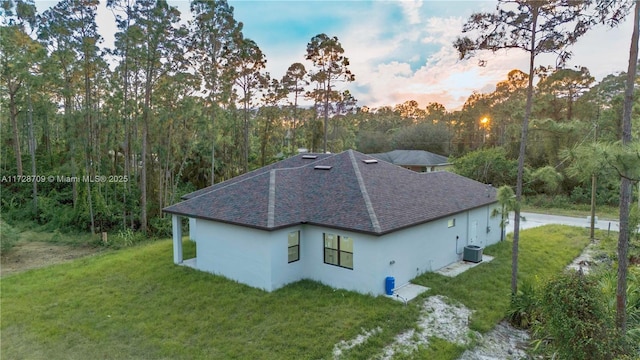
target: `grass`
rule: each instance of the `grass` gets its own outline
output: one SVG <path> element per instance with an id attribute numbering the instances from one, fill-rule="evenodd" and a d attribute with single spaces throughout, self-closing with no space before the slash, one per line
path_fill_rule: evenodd
<path id="1" fill-rule="evenodd" d="M 447 360 L 458 359 L 463 354 L 466 349 L 464 346 L 457 345 L 436 337 L 429 338 L 429 346 L 425 347 L 421 346 L 414 352 L 409 354 L 401 353 L 395 356 L 393 360 L 407 360 L 418 359 L 441 360 Z"/>
<path id="2" fill-rule="evenodd" d="M 483 253 L 496 257 L 492 261 L 473 268 L 453 278 L 433 273 L 426 273 L 414 280 L 415 283 L 429 287 L 430 291 L 423 296 L 441 294 L 460 302 L 475 312 L 471 319 L 470 328 L 482 332 L 490 330 L 504 318 L 510 302 L 511 256 L 512 243 L 510 235 L 507 241 L 487 247 Z M 519 283 L 525 280 L 546 279 L 559 273 L 576 257 L 589 242 L 589 234 L 587 229 L 557 225 L 551 225 L 522 231 L 519 249 Z"/>
<path id="3" fill-rule="evenodd" d="M 17 222 L 13 221 L 11 224 L 18 234 L 20 241 L 41 242 L 45 242 L 62 245 L 73 246 L 92 246 L 100 242 L 100 235 L 93 235 L 90 233 L 85 232 L 63 233 L 57 230 L 52 232 L 46 230 L 46 225 L 39 225 L 34 222 L 27 221 Z"/>
<path id="4" fill-rule="evenodd" d="M 24 359 L 224 359 L 331 359 L 333 346 L 340 341 L 353 339 L 364 330 L 382 328 L 366 342 L 347 351 L 342 359 L 369 359 L 378 355 L 399 333 L 416 326 L 420 308 L 418 299 L 406 306 L 392 300 L 333 289 L 311 281 L 302 281 L 268 293 L 213 275 L 173 265 L 170 241 L 165 240 L 77 260 L 73 262 L 5 277 L 0 280 L 1 338 L 1 358 Z M 496 257 L 492 262 L 480 265 L 452 279 L 432 273 L 419 276 L 415 282 L 432 288 L 426 295 L 443 294 L 475 310 L 471 324 L 473 330 L 488 331 L 504 317 L 509 303 L 510 256 L 511 242 L 504 242 L 484 249 L 486 253 Z M 560 272 L 588 243 L 588 234 L 585 229 L 555 226 L 522 231 L 520 254 L 521 278 L 546 277 Z M 435 338 L 429 346 L 418 350 L 419 358 L 456 359 L 465 348 Z M 192 242 L 184 241 L 185 259 L 195 255 Z"/>
<path id="5" fill-rule="evenodd" d="M 372 297 L 330 288 L 310 281 L 298 282 L 270 294 L 212 275 L 173 265 L 171 259 L 171 241 L 162 241 L 157 243 L 83 259 L 70 263 L 7 277 L 1 280 L 2 338 L 1 344 L 2 358 L 51 359 L 185 359 L 316 359 L 329 357 L 336 342 L 353 338 L 363 329 L 371 329 L 379 326 L 384 330 L 371 338 L 369 347 L 390 342 L 393 336 L 414 323 L 418 313 L 417 306 L 403 306 L 389 299 Z M 352 358 L 367 358 L 374 349 L 362 346 L 351 353 Z M 191 256 L 192 244 L 185 241 L 185 256 Z"/>

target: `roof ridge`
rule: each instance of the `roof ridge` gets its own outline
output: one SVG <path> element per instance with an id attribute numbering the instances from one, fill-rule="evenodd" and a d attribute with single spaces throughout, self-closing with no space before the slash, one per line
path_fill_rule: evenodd
<path id="1" fill-rule="evenodd" d="M 265 171 L 264 172 L 256 174 L 234 182 L 231 182 L 228 184 L 223 185 L 215 189 L 211 189 L 211 190 L 185 200 L 184 201 L 195 199 L 218 191 L 226 188 L 232 186 L 243 183 L 244 182 L 253 179 L 257 177 L 262 176 L 268 173 L 269 172 Z M 277 169 L 273 169 L 269 171 L 272 171 Z M 224 182 L 220 183 L 217 184 L 223 184 Z"/>
<path id="2" fill-rule="evenodd" d="M 267 222 L 267 227 L 271 228 L 274 227 L 275 221 L 275 212 L 276 190 L 276 169 L 270 170 L 269 190 L 268 199 Z"/>
<path id="3" fill-rule="evenodd" d="M 365 186 L 363 178 L 353 151 L 348 151 L 351 161 L 358 183 L 360 189 L 367 209 L 368 214 L 375 232 L 379 233 L 381 232 L 381 228 L 374 209 Z"/>

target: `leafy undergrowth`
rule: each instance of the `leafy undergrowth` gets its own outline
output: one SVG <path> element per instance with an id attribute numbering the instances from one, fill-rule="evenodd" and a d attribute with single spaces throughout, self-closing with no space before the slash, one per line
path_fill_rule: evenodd
<path id="1" fill-rule="evenodd" d="M 19 238 L 19 233 L 15 229 L 15 228 L 8 224 L 0 217 L 0 234 L 1 238 L 0 245 L 0 254 L 3 254 L 7 252 L 12 249 L 14 245 L 18 242 Z"/>
<path id="2" fill-rule="evenodd" d="M 310 359 L 329 358 L 335 343 L 353 338 L 363 329 L 379 328 L 384 329 L 352 352 L 351 357 L 368 358 L 400 332 L 413 325 L 418 314 L 417 306 L 403 306 L 389 299 L 372 297 L 330 288 L 310 281 L 301 281 L 269 294 L 210 274 L 174 265 L 171 258 L 171 241 L 162 241 L 142 246 L 82 259 L 69 263 L 15 275 L 1 280 L 1 358 L 48 359 L 180 359 Z M 185 241 L 185 257 L 193 256 L 193 244 Z"/>
<path id="3" fill-rule="evenodd" d="M 475 311 L 471 318 L 470 328 L 484 333 L 493 328 L 507 313 L 510 301 L 511 257 L 512 242 L 510 235 L 506 241 L 485 248 L 484 253 L 495 257 L 493 261 L 481 264 L 453 278 L 433 273 L 424 274 L 412 282 L 429 287 L 430 291 L 423 296 L 442 294 L 461 303 Z M 519 248 L 519 283 L 537 278 L 546 279 L 561 272 L 583 249 L 589 242 L 588 230 L 580 228 L 557 225 L 551 225 L 522 231 Z"/>

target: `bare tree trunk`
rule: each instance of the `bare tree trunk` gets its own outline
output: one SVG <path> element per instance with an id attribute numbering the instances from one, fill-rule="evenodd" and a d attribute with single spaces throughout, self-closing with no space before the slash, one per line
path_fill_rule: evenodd
<path id="1" fill-rule="evenodd" d="M 214 138 L 212 141 L 211 161 L 211 185 L 214 185 L 215 183 L 215 131 L 214 133 Z"/>
<path id="2" fill-rule="evenodd" d="M 147 200 L 147 186 L 148 150 L 149 122 L 151 103 L 151 91 L 152 83 L 151 78 L 153 71 L 148 67 L 146 74 L 145 95 L 144 100 L 143 119 L 142 138 L 141 161 L 140 186 L 141 190 L 140 211 L 140 229 L 146 234 L 148 227 Z"/>
<path id="3" fill-rule="evenodd" d="M 248 114 L 249 110 L 248 91 L 245 90 L 244 108 L 243 127 L 244 150 L 243 155 L 243 169 L 244 173 L 248 173 L 248 168 L 249 146 L 249 118 Z"/>
<path id="4" fill-rule="evenodd" d="M 93 170 L 93 154 L 96 149 L 96 145 L 94 141 L 92 111 L 91 87 L 90 72 L 90 66 L 89 55 L 85 53 L 84 58 L 85 62 L 84 67 L 85 104 L 84 105 L 86 133 L 85 146 L 85 167 L 86 175 L 92 179 L 95 174 Z M 87 199 L 89 208 L 91 232 L 92 234 L 96 233 L 94 212 L 92 198 L 92 182 L 90 179 L 87 183 Z"/>
<path id="5" fill-rule="evenodd" d="M 327 146 L 328 128 L 328 124 L 329 98 L 331 86 L 330 88 L 330 83 L 328 83 L 327 86 L 325 97 L 324 108 L 324 133 L 323 148 L 323 152 L 327 154 Z"/>
<path id="6" fill-rule="evenodd" d="M 92 200 L 92 181 L 93 177 L 91 174 L 91 169 L 90 160 L 85 156 L 85 168 L 86 173 L 90 180 L 86 182 L 87 186 L 87 198 L 89 210 L 90 218 L 91 233 L 94 234 L 96 233 L 95 228 L 95 219 Z"/>
<path id="7" fill-rule="evenodd" d="M 71 164 L 71 174 L 73 178 L 77 178 L 77 167 L 75 155 L 76 147 L 76 140 L 77 136 L 75 123 L 70 123 L 72 107 L 72 100 L 70 95 L 66 95 L 64 102 L 65 125 L 66 129 L 65 134 L 67 137 L 66 141 L 69 148 L 69 160 Z M 72 192 L 73 208 L 76 209 L 78 198 L 77 182 L 73 181 L 72 184 Z M 66 87 L 70 86 L 68 80 L 65 85 Z"/>
<path id="8" fill-rule="evenodd" d="M 526 144 L 528 129 L 529 118 L 532 110 L 533 92 L 534 65 L 536 53 L 535 47 L 538 12 L 538 7 L 532 7 L 533 13 L 532 33 L 530 55 L 529 74 L 525 112 L 523 121 L 521 139 L 518 162 L 517 180 L 516 189 L 516 204 L 514 220 L 514 233 L 512 251 L 512 270 L 511 285 L 512 295 L 517 295 L 517 290 L 518 258 L 520 231 L 520 213 L 523 185 L 524 162 L 526 151 Z"/>
<path id="9" fill-rule="evenodd" d="M 211 185 L 215 185 L 215 151 L 216 133 L 215 129 L 216 121 L 215 114 L 216 116 L 216 110 L 213 97 L 212 96 L 211 102 L 212 110 L 211 108 L 212 114 L 211 124 L 212 128 L 212 134 L 211 157 Z"/>
<path id="10" fill-rule="evenodd" d="M 141 160 L 142 166 L 140 176 L 141 197 L 140 208 L 141 206 L 140 225 L 142 231 L 146 233 L 147 229 L 147 148 L 148 126 L 147 119 L 145 114 L 144 125 L 143 123 L 142 143 Z"/>
<path id="11" fill-rule="evenodd" d="M 628 251 L 630 234 L 629 221 L 632 191 L 632 180 L 623 177 L 621 178 L 620 199 L 620 229 L 618 243 L 618 277 L 616 295 L 616 326 L 621 333 L 625 334 L 627 328 L 626 299 L 628 263 Z M 633 101 L 634 83 L 637 68 L 640 14 L 640 0 L 636 0 L 634 11 L 634 25 L 630 48 L 629 60 L 627 74 L 622 123 L 622 142 L 623 146 L 629 146 L 632 140 L 632 131 L 631 117 Z"/>
<path id="12" fill-rule="evenodd" d="M 37 175 L 36 170 L 36 162 L 35 153 L 36 147 L 34 131 L 33 116 L 33 107 L 30 88 L 27 87 L 28 92 L 27 96 L 28 104 L 28 114 L 29 136 L 29 149 L 31 160 L 31 165 L 32 175 L 34 179 L 32 182 L 33 189 L 32 192 L 33 196 L 34 214 L 37 214 L 38 210 L 37 191 L 37 182 L 35 179 Z"/>
<path id="13" fill-rule="evenodd" d="M 124 146 L 123 144 L 124 165 L 123 174 L 128 180 L 125 185 L 125 190 L 123 193 L 123 229 L 127 227 L 127 198 L 130 193 L 131 174 L 130 173 L 130 158 L 131 154 L 130 147 L 130 130 L 131 116 L 128 103 L 129 97 L 129 72 L 128 65 L 129 61 L 128 57 L 129 45 L 129 39 L 127 36 L 127 44 L 125 49 L 125 53 L 123 83 L 123 99 L 124 121 L 123 132 L 124 130 Z M 127 14 L 128 18 L 129 20 L 129 14 Z M 115 153 L 117 159 L 117 152 L 116 154 Z M 127 30 L 129 26 L 127 25 Z"/>
<path id="14" fill-rule="evenodd" d="M 298 85 L 296 81 L 296 89 L 294 97 L 293 121 L 292 128 L 292 151 L 294 155 L 298 153 L 298 149 L 296 141 L 296 134 L 298 110 L 297 108 L 298 98 L 298 90 L 297 92 Z"/>
<path id="15" fill-rule="evenodd" d="M 16 159 L 17 175 L 22 177 L 23 173 L 23 169 L 21 151 L 20 143 L 19 130 L 17 122 L 17 118 L 18 112 L 15 102 L 15 92 L 10 92 L 10 114 L 13 132 L 14 142 L 14 151 Z"/>

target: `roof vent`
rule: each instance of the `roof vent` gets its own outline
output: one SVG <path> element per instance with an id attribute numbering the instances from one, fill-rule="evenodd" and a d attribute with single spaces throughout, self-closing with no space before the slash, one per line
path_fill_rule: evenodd
<path id="1" fill-rule="evenodd" d="M 317 159 L 317 155 L 303 155 L 302 158 L 305 159 Z"/>
<path id="2" fill-rule="evenodd" d="M 378 160 L 374 159 L 363 159 L 365 160 L 361 160 L 366 164 L 374 164 L 378 163 Z"/>
<path id="3" fill-rule="evenodd" d="M 329 170 L 333 167 L 331 166 L 322 165 L 318 165 L 314 167 L 314 169 L 319 170 Z"/>

